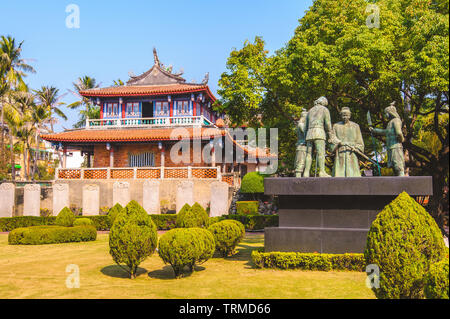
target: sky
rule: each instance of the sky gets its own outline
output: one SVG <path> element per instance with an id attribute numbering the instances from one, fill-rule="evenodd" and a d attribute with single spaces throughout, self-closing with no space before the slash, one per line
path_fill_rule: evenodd
<path id="1" fill-rule="evenodd" d="M 0 35 L 10 35 L 23 44 L 22 57 L 36 69 L 36 73 L 28 75 L 26 81 L 33 90 L 45 85 L 56 86 L 64 96 L 61 101 L 69 104 L 78 98 L 69 92 L 77 78 L 86 75 L 93 76 L 102 87 L 111 86 L 114 80 L 120 79 L 127 82 L 130 71 L 138 75 L 148 70 L 153 64 L 153 46 L 157 49 L 160 61 L 166 65 L 173 65 L 174 72 L 183 69 L 186 81 L 201 82 L 206 72 L 210 72 L 209 87 L 217 97 L 217 84 L 221 74 L 226 71 L 226 62 L 232 49 L 241 49 L 246 40 L 253 41 L 256 35 L 263 37 L 270 54 L 285 45 L 293 35 L 299 20 L 312 4 L 312 0 L 175 0 L 165 1 L 143 0 L 116 1 L 92 0 L 58 0 L 22 1 L 0 0 Z M 78 111 L 63 108 L 68 118 L 67 122 L 61 119 L 55 128 L 57 132 L 72 127 L 78 117 Z M 74 9 L 66 10 L 71 3 L 79 7 L 79 28 L 68 28 L 66 22 L 73 23 Z"/>

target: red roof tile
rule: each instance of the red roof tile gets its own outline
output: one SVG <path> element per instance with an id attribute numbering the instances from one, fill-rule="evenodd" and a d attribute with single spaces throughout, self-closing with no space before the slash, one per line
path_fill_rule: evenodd
<path id="1" fill-rule="evenodd" d="M 212 99 L 213 103 L 216 99 L 212 93 L 207 85 L 189 84 L 169 84 L 167 85 L 136 86 L 123 86 L 102 88 L 85 90 L 80 92 L 81 95 L 87 97 L 102 97 L 125 96 L 147 96 L 158 95 L 175 94 L 190 93 L 206 91 L 206 94 Z"/>
<path id="2" fill-rule="evenodd" d="M 185 138 L 195 139 L 204 136 L 216 136 L 225 135 L 224 131 L 214 128 L 203 128 L 199 129 L 187 128 L 165 128 L 163 129 L 105 129 L 107 130 L 90 129 L 72 130 L 59 133 L 45 135 L 41 135 L 42 139 L 52 142 L 66 142 L 70 143 L 89 142 L 138 142 L 151 141 L 174 140 L 178 140 Z M 181 132 L 181 135 L 176 132 Z M 179 134 L 172 136 L 172 134 Z"/>

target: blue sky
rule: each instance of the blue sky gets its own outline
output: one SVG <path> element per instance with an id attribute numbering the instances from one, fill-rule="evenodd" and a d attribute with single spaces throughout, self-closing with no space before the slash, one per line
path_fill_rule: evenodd
<path id="1" fill-rule="evenodd" d="M 149 69 L 153 64 L 152 47 L 157 48 L 160 61 L 166 65 L 173 65 L 175 72 L 183 67 L 185 79 L 201 82 L 206 72 L 210 73 L 209 87 L 216 93 L 218 80 L 225 67 L 227 58 L 232 48 L 241 48 L 246 39 L 253 41 L 255 36 L 262 36 L 266 43 L 267 48 L 271 53 L 281 47 L 292 37 L 299 20 L 312 3 L 312 0 L 229 0 L 225 1 L 207 0 L 182 0 L 160 1 L 149 0 L 133 1 L 74 0 L 66 1 L 57 0 L 49 1 L 20 1 L 0 0 L 0 35 L 11 35 L 18 41 L 24 41 L 23 55 L 38 73 L 27 76 L 27 81 L 32 89 L 38 88 L 43 85 L 54 85 L 64 94 L 72 88 L 72 84 L 79 76 L 88 75 L 93 77 L 104 86 L 110 86 L 115 79 L 128 80 L 128 74 L 131 70 L 137 75 Z M 76 4 L 80 9 L 80 29 L 70 29 L 66 27 L 66 7 L 70 4 Z M 60 121 L 55 129 L 70 128 L 77 118 L 77 111 L 67 111 L 68 121 Z M 67 103 L 75 101 L 76 97 L 69 93 L 61 100 Z"/>

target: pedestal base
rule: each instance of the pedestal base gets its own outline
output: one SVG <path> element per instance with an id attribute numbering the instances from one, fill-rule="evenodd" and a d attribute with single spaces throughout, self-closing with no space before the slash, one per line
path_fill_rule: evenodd
<path id="1" fill-rule="evenodd" d="M 364 177 L 360 178 L 265 178 L 266 195 L 279 195 L 279 227 L 265 229 L 265 251 L 337 253 L 360 253 L 364 251 L 367 235 L 371 224 L 375 219 L 378 213 L 397 196 L 404 191 L 413 196 L 423 196 L 432 195 L 432 177 Z"/>

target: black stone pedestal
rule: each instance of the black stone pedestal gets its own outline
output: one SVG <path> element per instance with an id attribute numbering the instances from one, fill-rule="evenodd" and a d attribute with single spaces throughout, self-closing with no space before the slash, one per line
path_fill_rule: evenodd
<path id="1" fill-rule="evenodd" d="M 277 195 L 279 199 L 279 227 L 265 228 L 265 251 L 337 253 L 360 253 L 364 251 L 368 230 L 379 212 L 402 192 L 406 191 L 410 196 L 423 196 L 432 195 L 432 177 L 362 177 L 360 178 L 265 178 L 265 195 Z"/>

